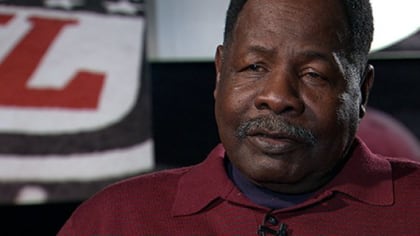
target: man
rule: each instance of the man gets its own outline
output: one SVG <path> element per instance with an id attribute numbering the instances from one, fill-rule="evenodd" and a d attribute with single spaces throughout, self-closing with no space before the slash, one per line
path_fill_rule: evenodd
<path id="1" fill-rule="evenodd" d="M 287 235 L 409 235 L 420 234 L 420 221 L 417 216 L 420 209 L 420 173 L 418 164 L 375 156 L 355 135 L 359 121 L 364 116 L 369 92 L 373 82 L 373 68 L 366 63 L 373 32 L 371 9 L 368 0 L 250 0 L 246 1 L 232 0 L 228 11 L 223 46 L 217 47 L 216 60 L 217 80 L 214 92 L 216 119 L 222 144 L 216 147 L 205 161 L 195 166 L 160 172 L 134 178 L 109 187 L 80 206 L 60 231 L 59 235 Z"/>

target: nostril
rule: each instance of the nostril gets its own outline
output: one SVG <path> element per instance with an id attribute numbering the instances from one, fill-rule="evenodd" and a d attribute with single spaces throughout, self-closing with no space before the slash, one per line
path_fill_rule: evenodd
<path id="1" fill-rule="evenodd" d="M 270 110 L 274 112 L 275 113 L 287 113 L 292 111 L 295 109 L 291 106 L 282 106 L 281 104 L 277 104 L 268 102 L 264 102 L 262 103 L 258 103 L 256 106 L 257 109 L 260 110 Z"/>
<path id="2" fill-rule="evenodd" d="M 299 85 L 297 80 L 291 75 L 287 73 L 282 72 L 272 76 L 263 80 L 259 87 L 257 88 L 257 92 L 255 98 L 255 107 L 259 110 L 269 110 L 275 114 L 288 113 L 294 113 L 298 114 L 303 112 L 304 104 L 302 99 L 300 96 Z"/>
<path id="3" fill-rule="evenodd" d="M 266 103 L 259 103 L 261 104 L 256 104 L 256 108 L 259 110 L 268 110 L 269 109 L 269 105 Z"/>
<path id="4" fill-rule="evenodd" d="M 267 95 L 263 96 L 263 95 L 258 96 L 255 100 L 255 105 L 256 109 L 261 110 L 269 110 L 274 113 L 276 114 L 287 113 L 300 112 L 303 106 L 301 101 L 300 98 L 293 96 L 287 96 L 275 95 L 273 94 L 269 96 Z"/>

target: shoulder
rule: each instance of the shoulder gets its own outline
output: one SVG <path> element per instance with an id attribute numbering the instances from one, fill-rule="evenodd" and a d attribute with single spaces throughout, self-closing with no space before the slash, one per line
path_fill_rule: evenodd
<path id="1" fill-rule="evenodd" d="M 96 201 L 102 199 L 106 199 L 115 200 L 115 198 L 120 198 L 120 200 L 128 200 L 131 198 L 136 198 L 137 196 L 141 196 L 145 197 L 149 195 L 159 195 L 162 193 L 169 193 L 176 192 L 177 184 L 179 180 L 185 173 L 189 171 L 193 167 L 185 167 L 183 168 L 171 169 L 153 172 L 132 177 L 115 183 L 110 185 L 99 192 L 92 197 L 89 201 Z"/>
<path id="2" fill-rule="evenodd" d="M 223 151 L 220 147 L 214 149 L 207 159 L 196 165 L 187 167 L 158 171 L 129 178 L 111 185 L 105 188 L 84 202 L 75 210 L 62 228 L 60 235 L 110 235 L 110 232 L 118 232 L 118 235 L 146 235 L 138 232 L 151 232 L 157 229 L 162 230 L 161 222 L 173 222 L 174 211 L 178 210 L 175 206 L 189 209 L 201 204 L 202 199 L 207 200 L 220 193 L 219 186 L 225 186 L 226 178 L 222 173 L 224 169 L 222 155 Z M 197 200 L 196 194 L 200 192 L 206 193 L 206 198 L 201 198 Z M 196 200 L 196 205 L 191 203 Z M 213 186 L 213 188 L 209 187 L 209 184 Z M 126 234 L 120 232 L 127 232 Z"/>
<path id="3" fill-rule="evenodd" d="M 179 180 L 179 178 L 189 171 L 193 167 L 185 167 L 181 168 L 171 169 L 152 172 L 140 175 L 123 180 L 109 186 L 104 189 L 103 192 L 126 191 L 132 191 L 134 187 L 136 189 L 144 187 L 152 186 L 156 186 L 156 184 L 159 184 L 159 187 L 170 187 L 170 188 L 174 187 L 173 184 Z"/>
<path id="4" fill-rule="evenodd" d="M 110 185 L 95 194 L 90 198 L 83 202 L 76 210 L 73 214 L 86 216 L 99 215 L 111 215 L 117 212 L 129 212 L 134 207 L 139 210 L 150 210 L 157 206 L 161 209 L 167 207 L 169 211 L 176 193 L 179 179 L 192 168 L 190 167 L 166 170 L 145 174 L 129 178 Z"/>
<path id="5" fill-rule="evenodd" d="M 160 221 L 171 215 L 173 202 L 177 191 L 179 179 L 192 168 L 190 167 L 160 171 L 141 175 L 124 180 L 111 185 L 98 192 L 89 199 L 85 201 L 75 210 L 62 228 L 59 235 L 90 235 L 113 232 L 131 232 L 123 235 L 133 235 L 131 231 L 133 226 L 143 226 L 155 221 Z"/>

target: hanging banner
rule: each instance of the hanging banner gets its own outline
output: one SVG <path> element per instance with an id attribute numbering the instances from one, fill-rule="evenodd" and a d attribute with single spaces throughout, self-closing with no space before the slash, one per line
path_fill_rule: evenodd
<path id="1" fill-rule="evenodd" d="M 144 60 L 145 56 L 145 28 L 144 5 L 142 1 L 68 1 L 63 0 L 47 1 L 20 1 L 0 1 L 0 193 L 0 203 L 13 203 L 17 204 L 83 200 L 108 184 L 129 176 L 152 170 L 154 166 L 153 155 L 153 143 L 151 132 L 151 108 L 149 83 L 146 72 L 147 66 Z"/>

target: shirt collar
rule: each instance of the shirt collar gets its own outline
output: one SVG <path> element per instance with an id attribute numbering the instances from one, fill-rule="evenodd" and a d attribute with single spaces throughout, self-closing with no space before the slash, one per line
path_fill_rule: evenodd
<path id="1" fill-rule="evenodd" d="M 332 181 L 323 188 L 327 191 L 338 192 L 343 193 L 368 204 L 375 205 L 391 205 L 394 201 L 392 171 L 390 162 L 385 158 L 372 153 L 364 143 L 357 137 L 355 141 L 352 155 L 343 168 Z"/>
<path id="2" fill-rule="evenodd" d="M 227 162 L 227 171 L 230 178 L 238 189 L 251 201 L 261 206 L 264 206 L 271 209 L 281 209 L 291 207 L 303 202 L 310 198 L 315 192 L 311 192 L 302 194 L 284 194 L 272 191 L 266 188 L 257 185 L 253 183 L 249 180 L 234 166 L 229 162 Z"/>
<path id="3" fill-rule="evenodd" d="M 189 169 L 180 179 L 176 196 L 172 211 L 173 216 L 193 214 L 201 210 L 211 203 L 218 200 L 226 197 L 235 187 L 228 177 L 224 165 L 225 148 L 220 144 L 214 148 L 203 162 Z"/>
<path id="4" fill-rule="evenodd" d="M 332 192 L 337 192 L 345 194 L 365 203 L 373 205 L 390 205 L 394 203 L 393 193 L 392 172 L 390 163 L 384 158 L 373 154 L 360 139 L 356 138 L 351 158 L 347 162 L 343 168 L 332 181 L 318 191 L 318 196 L 327 196 Z M 206 160 L 196 166 L 189 169 L 180 179 L 172 211 L 173 216 L 189 215 L 196 213 L 203 209 L 210 204 L 220 200 L 234 200 L 239 204 L 243 204 L 259 208 L 250 202 L 246 197 L 242 195 L 229 178 L 225 169 L 224 162 L 225 148 L 220 144 L 211 151 Z M 320 197 L 314 197 L 317 199 L 311 199 L 298 205 L 303 206 L 321 199 Z"/>

